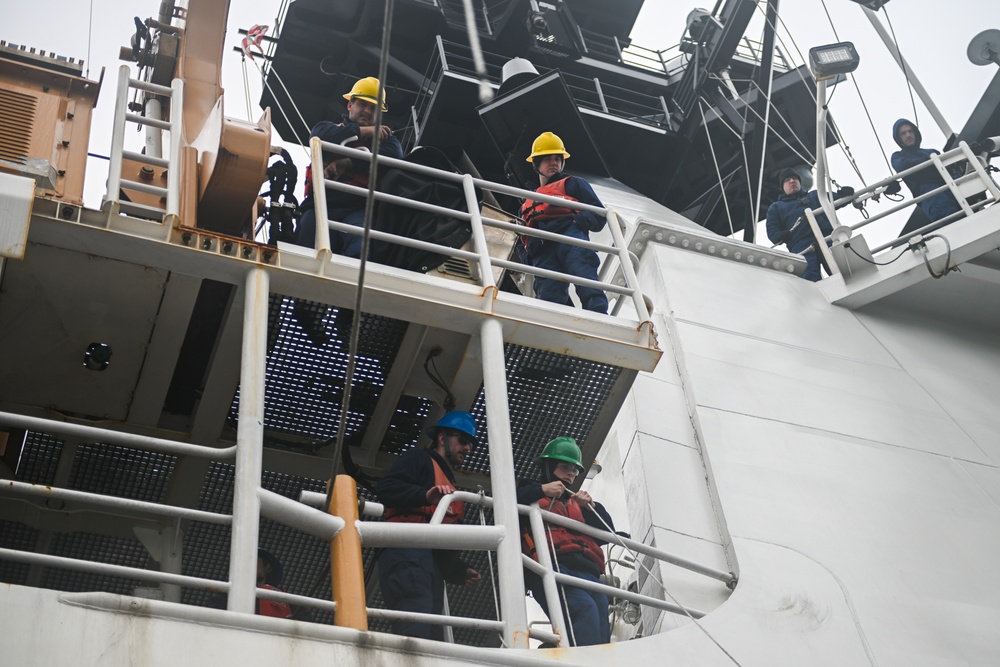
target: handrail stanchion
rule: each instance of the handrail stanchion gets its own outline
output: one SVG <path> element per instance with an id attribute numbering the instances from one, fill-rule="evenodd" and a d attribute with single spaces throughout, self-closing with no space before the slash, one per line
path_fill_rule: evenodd
<path id="1" fill-rule="evenodd" d="M 471 217 L 471 226 L 481 274 L 481 285 L 484 289 L 495 288 L 496 284 L 493 277 L 492 266 L 490 262 L 489 252 L 481 215 L 477 200 L 472 176 L 466 173 L 462 179 L 462 183 L 468 210 Z M 495 298 L 496 290 L 492 290 Z"/>
<path id="2" fill-rule="evenodd" d="M 534 540 L 537 561 L 546 570 L 542 577 L 543 586 L 548 607 L 547 611 L 553 632 L 559 636 L 559 647 L 565 647 L 569 646 L 567 639 L 568 634 L 562 610 L 561 600 L 556 582 L 545 529 L 540 510 L 536 502 L 531 507 L 529 513 L 529 519 L 532 536 Z"/>
<path id="3" fill-rule="evenodd" d="M 360 532 L 357 527 L 359 513 L 356 481 L 348 475 L 337 475 L 333 483 L 329 513 L 344 520 L 345 526 L 333 538 L 330 543 L 332 593 L 336 608 L 334 625 L 368 631 L 368 625 Z"/>
<path id="4" fill-rule="evenodd" d="M 170 165 L 168 174 L 166 212 L 164 219 L 164 225 L 169 231 L 180 212 L 180 191 L 182 174 L 180 162 L 180 154 L 182 139 L 183 99 L 183 80 L 178 78 L 173 80 L 171 85 L 172 91 L 170 103 L 170 119 L 171 127 L 170 131 L 169 158 Z"/>
<path id="5" fill-rule="evenodd" d="M 640 323 L 648 322 L 650 318 L 637 277 L 629 256 L 629 251 L 620 227 L 620 217 L 617 212 L 608 208 L 606 218 L 615 245 L 618 249 L 618 260 L 620 264 L 628 286 L 634 289 L 633 300 Z"/>
<path id="6" fill-rule="evenodd" d="M 105 212 L 116 216 L 119 211 L 120 191 L 128 94 L 130 75 L 130 68 L 126 65 L 122 65 L 119 70 L 118 86 L 116 96 L 116 105 L 112 131 L 112 137 L 108 173 L 108 188 L 104 204 Z"/>
<path id="7" fill-rule="evenodd" d="M 497 548 L 501 614 L 504 625 L 504 644 L 511 648 L 528 648 L 529 629 L 527 621 L 523 573 L 520 560 L 520 536 L 515 487 L 513 452 L 510 423 L 502 325 L 497 319 L 490 317 L 483 322 L 480 329 L 484 390 L 486 402 L 486 416 L 489 427 L 489 450 L 493 492 L 494 523 L 505 527 L 505 537 Z"/>
<path id="8" fill-rule="evenodd" d="M 821 253 L 832 275 L 840 272 L 839 267 L 835 261 L 815 218 L 811 210 L 805 210 L 805 216 L 815 238 L 817 239 L 817 252 Z"/>
<path id="9" fill-rule="evenodd" d="M 317 136 L 310 139 L 312 189 L 314 201 L 315 225 L 315 236 L 314 247 L 316 251 L 316 256 L 325 263 L 332 254 L 329 236 L 328 221 L 327 196 L 321 144 L 321 140 Z"/>
<path id="10" fill-rule="evenodd" d="M 239 405 L 230 562 L 230 589 L 227 610 L 250 614 L 254 613 L 255 602 L 257 554 L 260 508 L 258 491 L 262 472 L 265 364 L 269 285 L 269 277 L 264 269 L 257 267 L 248 272 L 245 286 Z"/>

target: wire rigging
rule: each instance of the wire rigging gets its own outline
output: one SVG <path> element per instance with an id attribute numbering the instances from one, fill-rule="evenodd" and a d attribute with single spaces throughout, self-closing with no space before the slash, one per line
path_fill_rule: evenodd
<path id="1" fill-rule="evenodd" d="M 920 124 L 912 87 L 905 59 L 902 56 L 890 17 L 885 6 L 882 7 L 883 11 L 890 29 L 898 61 L 902 69 L 910 98 L 914 116 L 914 122 L 919 126 Z"/>
<path id="2" fill-rule="evenodd" d="M 348 363 L 345 375 L 345 382 L 337 433 L 332 457 L 330 479 L 335 477 L 344 445 L 344 436 L 349 412 L 354 372 L 357 364 L 357 354 L 364 293 L 364 287 L 370 243 L 374 204 L 375 199 L 374 194 L 377 173 L 383 111 L 381 104 L 375 104 L 375 112 L 368 189 L 367 193 L 354 310 L 349 341 Z M 386 0 L 378 78 L 379 82 L 379 99 L 384 99 L 385 84 L 387 73 L 394 0 Z M 327 505 L 331 499 L 333 486 L 330 483 L 327 496 Z"/>
<path id="3" fill-rule="evenodd" d="M 710 150 L 718 179 L 720 188 L 723 198 L 730 230 L 730 235 L 735 234 L 727 196 L 726 195 L 725 184 L 721 175 L 712 140 L 711 135 L 704 112 L 703 101 L 699 95 L 698 102 L 699 110 L 701 114 L 703 126 L 705 128 Z"/>

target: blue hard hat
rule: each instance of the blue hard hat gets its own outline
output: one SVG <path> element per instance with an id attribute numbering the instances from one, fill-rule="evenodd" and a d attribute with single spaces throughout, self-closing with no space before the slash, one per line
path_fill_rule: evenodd
<path id="1" fill-rule="evenodd" d="M 439 429 L 448 429 L 458 431 L 464 433 L 470 437 L 473 445 L 478 445 L 476 424 L 472 416 L 468 412 L 455 410 L 447 413 L 440 418 L 437 423 L 427 428 L 425 432 L 429 437 L 434 438 L 435 432 Z"/>

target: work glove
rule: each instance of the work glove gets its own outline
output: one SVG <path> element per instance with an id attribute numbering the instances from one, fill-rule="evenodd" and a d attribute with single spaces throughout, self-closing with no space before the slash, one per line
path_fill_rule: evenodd
<path id="1" fill-rule="evenodd" d="M 841 199 L 841 198 L 853 196 L 855 191 L 853 187 L 847 186 L 842 186 L 835 194 L 835 199 Z"/>
<path id="2" fill-rule="evenodd" d="M 894 195 L 898 194 L 901 190 L 901 185 L 899 181 L 893 181 L 886 185 L 885 194 L 890 195 Z"/>

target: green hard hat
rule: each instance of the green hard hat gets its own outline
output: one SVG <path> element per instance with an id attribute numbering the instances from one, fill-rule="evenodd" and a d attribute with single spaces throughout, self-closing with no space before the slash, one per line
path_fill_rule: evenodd
<path id="1" fill-rule="evenodd" d="M 554 439 L 547 444 L 538 458 L 540 461 L 545 459 L 565 462 L 570 463 L 583 470 L 581 449 L 573 438 L 565 436 L 561 436 Z"/>

